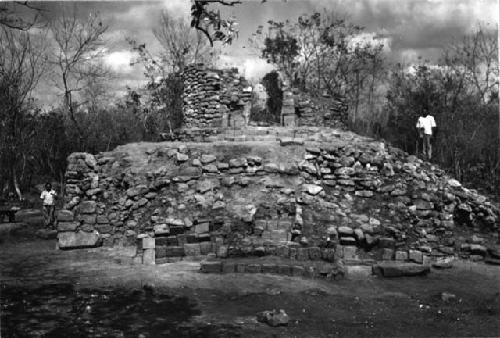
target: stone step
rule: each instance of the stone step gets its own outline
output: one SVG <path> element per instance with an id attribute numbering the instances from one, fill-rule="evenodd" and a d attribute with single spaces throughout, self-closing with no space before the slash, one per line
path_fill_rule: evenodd
<path id="1" fill-rule="evenodd" d="M 397 277 L 418 276 L 422 276 L 427 275 L 430 271 L 430 266 L 428 265 L 411 263 L 393 262 L 382 262 L 372 266 L 373 274 L 384 277 L 388 278 Z"/>

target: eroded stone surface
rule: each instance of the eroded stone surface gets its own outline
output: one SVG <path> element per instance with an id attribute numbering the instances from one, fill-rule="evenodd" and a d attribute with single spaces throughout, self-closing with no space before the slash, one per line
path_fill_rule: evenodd
<path id="1" fill-rule="evenodd" d="M 59 232 L 57 237 L 58 239 L 58 247 L 61 249 L 74 249 L 81 248 L 96 247 L 100 245 L 100 237 L 97 231 L 87 232 L 81 231 L 76 232 Z"/>

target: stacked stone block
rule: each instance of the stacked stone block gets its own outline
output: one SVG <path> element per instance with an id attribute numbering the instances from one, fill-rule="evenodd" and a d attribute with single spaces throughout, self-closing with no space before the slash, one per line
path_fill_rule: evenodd
<path id="1" fill-rule="evenodd" d="M 306 183 L 302 185 L 302 196 L 300 197 L 301 213 L 307 212 L 316 216 L 309 224 L 301 218 L 296 222 L 301 235 L 313 240 L 318 237 L 318 232 L 323 217 L 337 226 L 325 226 L 319 234 L 328 236 L 327 242 L 339 243 L 343 248 L 344 260 L 358 259 L 356 248 L 362 248 L 366 250 L 379 249 L 378 259 L 388 260 L 409 261 L 422 264 L 426 255 L 436 258 L 458 254 L 463 257 L 471 257 L 476 260 L 487 255 L 486 247 L 480 244 L 472 250 L 470 245 L 457 245 L 455 229 L 464 225 L 497 231 L 499 223 L 499 213 L 497 208 L 490 204 L 477 208 L 473 212 L 472 204 L 477 206 L 477 201 L 482 199 L 477 193 L 464 189 L 438 169 L 431 169 L 424 162 L 395 148 L 386 149 L 383 143 L 369 142 L 370 143 L 330 147 L 306 148 L 305 160 L 298 165 Z M 386 215 L 379 209 L 373 210 L 373 205 L 380 206 L 386 204 Z M 371 208 L 371 216 L 354 210 Z M 349 195 L 348 199 L 330 198 Z"/>
<path id="2" fill-rule="evenodd" d="M 219 70 L 215 69 L 208 69 L 202 64 L 194 64 L 186 67 L 183 75 L 184 81 L 184 121 L 183 128 L 189 130 L 193 128 L 210 130 L 229 127 L 238 128 L 245 128 L 249 122 L 251 104 L 253 99 L 252 86 L 242 77 L 238 73 L 236 68 Z M 295 90 L 285 89 L 281 117 L 281 124 L 288 127 L 301 126 L 325 126 L 344 129 L 347 122 L 347 104 L 345 98 L 340 96 L 321 98 L 313 98 L 305 93 L 300 93 Z M 183 131 L 178 137 L 186 136 Z"/>
<path id="3" fill-rule="evenodd" d="M 138 237 L 149 243 L 137 250 L 143 262 L 163 262 L 168 260 L 209 255 L 220 257 L 275 255 L 294 260 L 330 260 L 337 256 L 347 261 L 364 259 L 366 255 L 380 259 L 415 262 L 424 262 L 424 256 L 437 257 L 455 255 L 480 259 L 489 254 L 486 240 L 478 234 L 458 240 L 455 231 L 457 227 L 498 231 L 499 210 L 482 196 L 446 176 L 444 172 L 402 151 L 368 139 L 354 138 L 341 144 L 315 143 L 304 148 L 297 142 L 281 142 L 286 147 L 299 147 L 303 152 L 302 162 L 279 162 L 272 158 L 263 158 L 251 153 L 241 154 L 241 145 L 225 145 L 228 155 L 223 152 L 214 153 L 209 146 L 164 144 L 149 148 L 141 155 L 118 151 L 96 155 L 74 153 L 68 159 L 65 205 L 66 210 L 59 213 L 59 246 L 63 248 L 136 243 Z M 320 136 L 331 141 L 339 132 L 322 130 Z M 246 191 L 261 194 L 253 197 Z"/>
<path id="4" fill-rule="evenodd" d="M 212 140 L 212 138 L 219 134 L 220 132 L 219 128 L 183 128 L 176 131 L 175 139 L 180 141 L 187 142 L 208 142 Z"/>
<path id="5" fill-rule="evenodd" d="M 184 72 L 184 125 L 186 128 L 199 127 L 220 127 L 222 124 L 222 114 L 227 110 L 227 106 L 221 104 L 222 85 L 220 77 L 216 72 L 209 71 L 199 64 L 187 66 Z"/>
<path id="6" fill-rule="evenodd" d="M 68 165 L 65 177 L 66 179 L 64 204 L 64 210 L 59 211 L 57 216 L 58 224 L 58 242 L 61 249 L 80 247 L 92 247 L 100 245 L 102 239 L 99 235 L 95 228 L 97 221 L 97 206 L 95 200 L 95 196 L 101 192 L 99 185 L 99 178 L 97 172 L 97 161 L 93 155 L 85 153 L 73 153 L 68 158 Z"/>
<path id="7" fill-rule="evenodd" d="M 295 97 L 296 105 L 295 105 L 297 116 L 299 126 L 321 126 L 344 129 L 346 127 L 348 120 L 348 106 L 345 97 L 338 96 L 332 97 L 313 98 L 303 93 L 297 93 Z"/>
<path id="8" fill-rule="evenodd" d="M 183 75 L 184 79 L 184 128 L 218 128 L 230 126 L 236 122 L 238 127 L 246 125 L 248 119 L 244 115 L 245 110 L 244 108 L 250 101 L 252 97 L 251 88 L 245 79 L 239 76 L 236 68 L 223 70 L 207 69 L 203 64 L 194 64 L 186 67 Z"/>
<path id="9" fill-rule="evenodd" d="M 297 123 L 296 119 L 296 115 L 295 102 L 292 91 L 286 90 L 283 93 L 282 109 L 281 114 L 281 125 L 288 127 L 295 127 Z"/>
<path id="10" fill-rule="evenodd" d="M 209 260 L 201 262 L 200 271 L 203 273 L 266 273 L 289 276 L 312 278 L 318 278 L 334 280 L 345 278 L 346 271 L 340 260 L 335 263 L 324 262 L 317 264 L 311 264 L 311 262 L 302 265 L 298 262 L 295 263 L 291 262 L 287 264 L 285 262 L 276 264 L 277 263 L 264 263 L 262 264 L 254 262 L 250 263 L 241 262 L 237 262 L 229 260 Z"/>

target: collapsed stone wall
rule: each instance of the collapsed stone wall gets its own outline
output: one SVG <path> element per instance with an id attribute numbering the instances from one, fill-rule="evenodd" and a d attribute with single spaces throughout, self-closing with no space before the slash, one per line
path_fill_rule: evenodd
<path id="1" fill-rule="evenodd" d="M 305 148 L 298 139 L 283 140 L 279 143 L 266 143 L 260 146 L 196 144 L 180 145 L 176 143 L 123 147 L 113 152 L 96 155 L 77 153 L 68 158 L 65 211 L 59 212 L 59 247 L 64 248 L 104 245 L 122 245 L 138 242 L 138 259 L 147 262 L 158 262 L 212 253 L 220 257 L 254 255 L 276 255 L 296 260 L 381 259 L 409 260 L 423 264 L 425 257 L 460 256 L 481 259 L 495 251 L 488 252 L 488 245 L 493 243 L 487 233 L 498 233 L 500 211 L 482 196 L 446 176 L 443 171 L 397 149 L 346 134 L 340 143 L 312 143 Z M 339 138 L 339 134 L 326 130 L 321 135 L 327 139 Z"/>
<path id="2" fill-rule="evenodd" d="M 334 128 L 340 128 L 345 129 L 348 121 L 348 106 L 345 97 L 338 96 L 334 97 L 329 97 L 313 98 L 309 95 L 300 92 L 296 92 L 295 99 L 295 109 L 297 116 L 299 126 L 322 126 Z"/>
<path id="3" fill-rule="evenodd" d="M 243 108 L 251 99 L 252 93 L 248 88 L 248 84 L 246 80 L 238 75 L 238 71 L 234 68 L 221 70 L 212 69 L 208 69 L 202 64 L 195 64 L 187 66 L 183 74 L 184 80 L 184 128 L 201 128 L 226 127 L 230 122 L 230 120 L 241 119 Z"/>
<path id="4" fill-rule="evenodd" d="M 238 70 L 234 68 L 220 70 L 207 68 L 202 64 L 195 64 L 187 66 L 183 74 L 184 82 L 184 129 L 208 129 L 234 127 L 244 127 L 249 124 L 251 100 L 253 100 L 252 87 L 246 79 L 238 74 Z M 314 98 L 297 90 L 288 89 L 284 91 L 283 105 L 281 115 L 281 124 L 287 126 L 322 126 L 340 128 L 345 128 L 347 121 L 347 104 L 344 97 L 330 97 Z"/>

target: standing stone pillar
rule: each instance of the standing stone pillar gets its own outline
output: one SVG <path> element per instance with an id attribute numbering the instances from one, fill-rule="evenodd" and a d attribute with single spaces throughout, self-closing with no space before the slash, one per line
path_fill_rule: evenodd
<path id="1" fill-rule="evenodd" d="M 283 93 L 283 98 L 281 114 L 281 122 L 282 126 L 289 127 L 294 127 L 296 126 L 296 122 L 295 105 L 293 94 L 290 90 L 285 90 Z"/>

